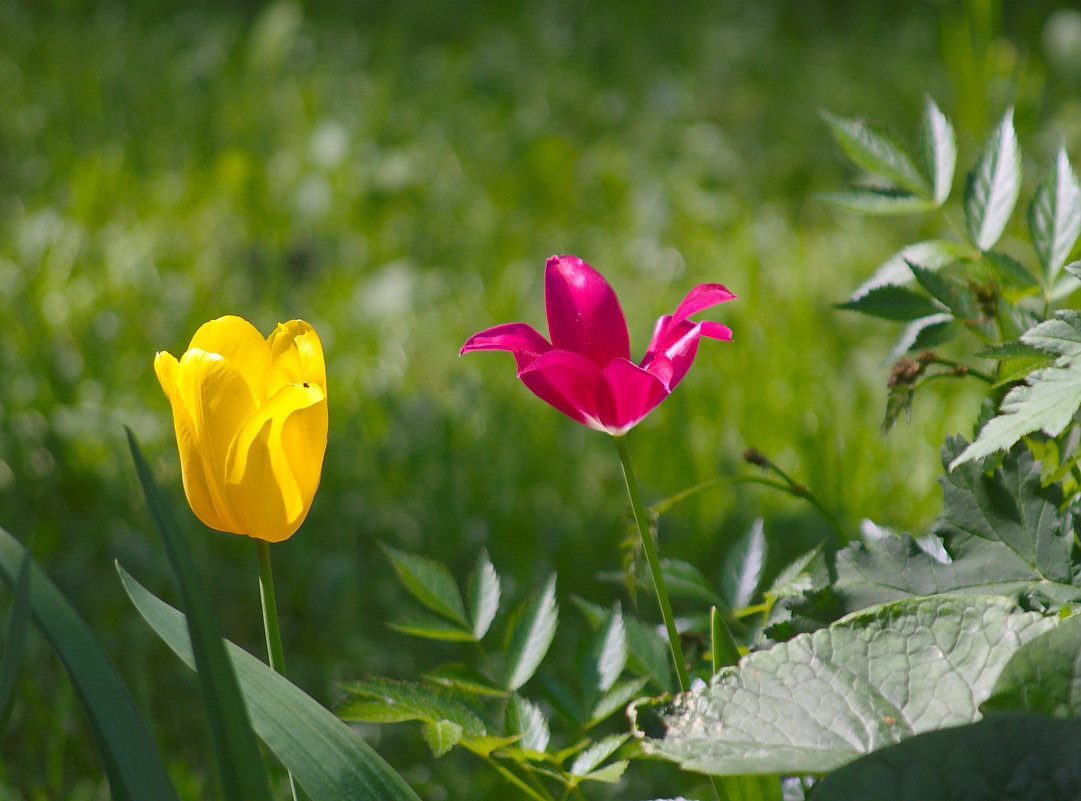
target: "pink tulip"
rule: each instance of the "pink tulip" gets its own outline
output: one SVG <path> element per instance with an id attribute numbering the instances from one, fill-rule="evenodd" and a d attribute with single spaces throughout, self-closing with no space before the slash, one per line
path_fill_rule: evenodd
<path id="1" fill-rule="evenodd" d="M 561 412 L 584 425 L 618 436 L 626 433 L 667 397 L 688 371 L 695 357 L 700 336 L 730 341 L 731 329 L 713 321 L 692 322 L 690 316 L 736 296 L 719 283 L 696 285 L 672 314 L 659 318 L 644 358 L 638 365 L 630 361 L 628 329 L 617 296 L 603 276 L 577 256 L 552 256 L 547 262 L 545 281 L 546 307 L 551 343 L 531 326 L 519 322 L 499 325 L 472 335 L 461 348 L 460 354 L 476 350 L 508 350 L 515 356 L 519 377 L 533 393 Z"/>

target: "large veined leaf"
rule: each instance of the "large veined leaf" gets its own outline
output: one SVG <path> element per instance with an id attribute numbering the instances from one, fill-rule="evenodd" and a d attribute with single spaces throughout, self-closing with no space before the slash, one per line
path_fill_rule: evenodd
<path id="1" fill-rule="evenodd" d="M 131 430 L 127 429 L 128 442 L 150 514 L 161 538 L 190 623 L 190 643 L 209 726 L 223 797 L 233 801 L 271 800 L 269 781 L 233 666 L 229 659 L 214 612 L 191 554 L 170 507 L 149 467 Z"/>
<path id="2" fill-rule="evenodd" d="M 814 786 L 813 801 L 986 801 L 991 798 L 1013 801 L 1074 801 L 1081 796 L 1081 762 L 1075 757 L 1081 750 L 1081 722 L 1050 719 L 1035 715 L 999 714 L 963 727 L 926 733 L 868 755 L 825 777 Z"/>
<path id="3" fill-rule="evenodd" d="M 1061 433 L 1081 405 L 1081 312 L 1063 309 L 1052 319 L 1038 324 L 1021 335 L 1021 342 L 1056 355 L 1054 365 L 1029 372 L 1024 383 L 1011 389 L 1002 401 L 998 414 L 984 425 L 975 441 L 950 464 L 950 471 L 970 461 L 1010 447 L 1025 435 L 1039 430 L 1052 437 Z"/>
<path id="4" fill-rule="evenodd" d="M 779 623 L 770 631 L 777 639 L 817 627 L 856 610 L 901 598 L 950 593 L 1040 596 L 1053 605 L 1081 599 L 1081 587 L 1073 582 L 1070 556 L 1075 514 L 1060 508 L 1063 498 L 1059 485 L 1041 486 L 1041 465 L 1021 443 L 1004 456 L 1001 466 L 988 473 L 991 463 L 973 462 L 940 477 L 944 497 L 942 513 L 933 530 L 920 538 L 892 531 L 864 521 L 862 541 L 853 542 L 837 553 L 834 582 L 805 593 L 803 597 L 781 602 L 793 618 Z M 951 462 L 966 445 L 962 438 L 950 438 L 942 450 L 943 464 Z"/>
<path id="5" fill-rule="evenodd" d="M 985 714 L 997 710 L 1024 711 L 1062 718 L 1081 718 L 1081 615 L 1074 615 L 1047 632 L 1027 642 L 1013 654 L 1000 675 L 990 696 L 980 708 Z"/>
<path id="6" fill-rule="evenodd" d="M 108 660 L 90 629 L 40 568 L 30 561 L 30 602 L 34 620 L 65 666 L 85 712 L 108 778 L 112 796 L 119 801 L 141 801 L 145 799 L 177 799 L 152 736 L 139 716 L 134 701 L 119 675 Z M 26 551 L 14 537 L 0 528 L 0 578 L 11 588 L 26 559 Z"/>
<path id="7" fill-rule="evenodd" d="M 1029 226 L 1035 249 L 1045 272 L 1047 288 L 1053 286 L 1060 270 L 1069 256 L 1081 230 L 1081 190 L 1064 148 L 1059 149 L 1054 166 L 1035 191 L 1028 212 Z"/>
<path id="8" fill-rule="evenodd" d="M 838 143 L 853 162 L 869 172 L 882 176 L 906 190 L 922 197 L 926 197 L 931 193 L 927 181 L 917 168 L 910 156 L 892 137 L 861 120 L 842 118 L 826 113 L 824 117 Z"/>
<path id="9" fill-rule="evenodd" d="M 968 178 L 964 200 L 964 205 L 967 229 L 970 240 L 980 251 L 990 250 L 1002 235 L 1016 203 L 1021 181 L 1021 162 L 1018 143 L 1012 122 L 1013 112 L 1012 107 L 1006 113 L 986 144 Z"/>
<path id="10" fill-rule="evenodd" d="M 952 125 L 931 98 L 927 96 L 920 132 L 920 143 L 925 169 L 930 179 L 934 201 L 938 205 L 942 205 L 947 199 L 951 191 L 955 168 L 957 151 L 955 134 Z"/>
<path id="11" fill-rule="evenodd" d="M 635 709 L 635 728 L 647 752 L 678 762 L 684 769 L 719 775 L 763 773 L 820 774 L 921 733 L 979 720 L 979 704 L 988 697 L 1003 666 L 1020 645 L 1054 626 L 1055 619 L 1020 610 L 1011 600 L 994 596 L 943 596 L 900 601 L 863 610 L 823 629 L 748 655 L 737 666 L 723 669 L 705 689 L 682 694 L 671 701 L 654 701 Z"/>
<path id="12" fill-rule="evenodd" d="M 261 661 L 232 643 L 227 643 L 227 650 L 246 700 L 254 729 L 266 745 L 289 770 L 302 788 L 316 801 L 420 801 L 407 784 L 351 729 L 316 701 Z M 169 647 L 190 667 L 195 666 L 185 616 L 156 597 L 118 566 L 122 583 L 139 612 Z M 157 797 L 143 794 L 140 799 Z"/>

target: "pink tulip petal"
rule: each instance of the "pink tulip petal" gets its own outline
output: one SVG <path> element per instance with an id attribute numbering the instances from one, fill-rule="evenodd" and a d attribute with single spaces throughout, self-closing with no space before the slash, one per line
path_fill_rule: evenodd
<path id="1" fill-rule="evenodd" d="M 573 419 L 588 426 L 604 430 L 597 415 L 597 390 L 602 381 L 602 371 L 588 359 L 576 353 L 563 350 L 552 350 L 535 360 L 518 375 L 532 392 L 558 410 Z"/>
<path id="2" fill-rule="evenodd" d="M 552 350 L 551 344 L 538 332 L 530 326 L 523 323 L 510 323 L 496 326 L 477 333 L 470 337 L 461 348 L 459 355 L 476 350 L 505 350 L 513 353 L 520 373 L 536 360 L 541 355 Z"/>
<path id="3" fill-rule="evenodd" d="M 722 324 L 711 321 L 704 321 L 700 323 L 702 335 L 711 338 L 724 341 L 732 341 L 732 332 L 730 328 Z"/>
<path id="4" fill-rule="evenodd" d="M 611 361 L 618 358 L 629 358 L 629 338 L 625 319 L 616 294 L 602 275 L 576 256 L 552 256 L 547 262 L 545 287 L 547 316 L 552 344 L 555 348 L 581 354 L 602 369 Z"/>
<path id="5" fill-rule="evenodd" d="M 678 324 L 697 313 L 720 303 L 734 299 L 736 296 L 721 284 L 713 283 L 699 284 L 691 290 L 678 306 L 672 316 L 672 323 Z"/>
<path id="6" fill-rule="evenodd" d="M 617 435 L 623 434 L 639 422 L 669 394 L 669 390 L 659 377 L 625 359 L 618 359 L 611 362 L 604 370 L 602 382 L 599 389 L 597 405 L 601 422 L 609 433 Z"/>

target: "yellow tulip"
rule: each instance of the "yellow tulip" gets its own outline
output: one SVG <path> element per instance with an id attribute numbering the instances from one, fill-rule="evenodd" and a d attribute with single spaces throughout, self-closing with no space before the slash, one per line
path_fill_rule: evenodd
<path id="1" fill-rule="evenodd" d="M 225 316 L 201 325 L 180 361 L 166 351 L 157 352 L 154 364 L 158 379 L 171 404 L 186 497 L 194 513 L 209 527 L 272 542 L 288 539 L 307 516 L 320 479 L 328 429 L 325 363 L 321 343 L 313 327 L 300 319 L 281 324 L 265 339 L 248 321 L 235 316 Z"/>

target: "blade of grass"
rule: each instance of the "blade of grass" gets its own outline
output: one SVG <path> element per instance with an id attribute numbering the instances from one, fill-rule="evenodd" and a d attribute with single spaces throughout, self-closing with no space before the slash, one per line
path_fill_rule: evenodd
<path id="1" fill-rule="evenodd" d="M 177 801 L 178 797 L 170 782 L 153 738 L 136 711 L 134 701 L 120 677 L 105 655 L 90 629 L 39 567 L 30 560 L 29 601 L 35 622 L 63 663 L 85 711 L 108 777 L 112 796 L 118 801 L 142 801 L 146 799 Z M 14 537 L 0 528 L 0 578 L 10 587 L 27 559 L 26 551 Z"/>
<path id="2" fill-rule="evenodd" d="M 228 657 L 217 621 L 186 543 L 132 432 L 126 428 L 129 445 L 151 516 L 160 534 L 190 622 L 192 647 L 210 728 L 223 796 L 231 801 L 271 801 L 268 778 L 232 664 Z"/>
<path id="3" fill-rule="evenodd" d="M 15 687 L 23 661 L 31 614 L 30 595 L 30 552 L 29 547 L 24 554 L 14 590 L 14 598 L 4 650 L 3 660 L 0 664 L 0 740 L 6 731 L 13 705 Z"/>
<path id="4" fill-rule="evenodd" d="M 420 801 L 407 784 L 347 725 L 301 690 L 261 661 L 232 643 L 227 643 L 227 648 L 249 706 L 255 730 L 270 749 L 292 773 L 305 792 L 321 801 Z M 190 668 L 195 664 L 184 615 L 153 595 L 117 565 L 123 586 L 139 612 L 162 639 Z"/>

